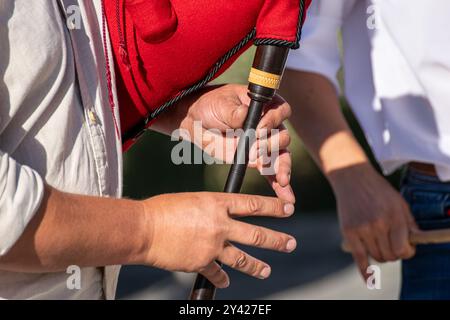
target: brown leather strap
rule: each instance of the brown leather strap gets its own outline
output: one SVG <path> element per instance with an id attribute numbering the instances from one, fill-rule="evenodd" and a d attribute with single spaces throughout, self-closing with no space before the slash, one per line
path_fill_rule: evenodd
<path id="1" fill-rule="evenodd" d="M 412 162 L 410 163 L 409 164 L 409 168 L 414 169 L 414 170 L 419 172 L 420 173 L 432 176 L 437 176 L 437 173 L 434 165 L 430 164 L 416 162 Z"/>

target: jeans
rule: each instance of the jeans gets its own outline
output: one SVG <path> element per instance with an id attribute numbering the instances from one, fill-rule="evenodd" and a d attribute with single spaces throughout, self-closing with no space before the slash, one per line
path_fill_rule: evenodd
<path id="1" fill-rule="evenodd" d="M 400 298 L 403 300 L 415 300 L 419 299 L 434 300 L 450 300 L 450 243 L 444 244 L 418 245 L 416 255 L 411 259 L 402 262 L 402 285 Z M 438 178 L 422 174 L 410 168 L 406 173 L 401 186 L 401 193 L 409 204 L 413 215 L 419 227 L 424 230 L 450 228 L 450 183 L 440 182 Z"/>

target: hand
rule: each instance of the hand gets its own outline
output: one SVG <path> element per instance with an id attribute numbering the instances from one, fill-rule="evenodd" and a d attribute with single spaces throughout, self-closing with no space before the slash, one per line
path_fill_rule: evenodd
<path id="1" fill-rule="evenodd" d="M 188 131 L 190 137 L 195 137 L 195 121 L 201 121 L 201 141 L 192 141 L 212 156 L 227 163 L 232 163 L 235 149 L 238 141 L 237 137 L 227 136 L 226 131 L 232 129 L 242 129 L 247 113 L 250 100 L 247 94 L 247 87 L 242 85 L 226 85 L 208 88 L 200 94 L 191 105 L 180 127 Z M 291 114 L 291 107 L 281 97 L 275 96 L 272 102 L 266 108 L 257 129 L 258 138 L 250 153 L 250 167 L 257 168 L 262 174 L 267 165 L 268 156 L 275 151 L 274 164 L 274 174 L 264 175 L 269 182 L 279 198 L 295 204 L 295 197 L 290 185 L 291 165 L 291 155 L 287 148 L 290 143 L 290 135 L 283 123 Z M 278 129 L 277 133 L 271 134 L 271 129 Z M 226 148 L 231 144 L 232 148 Z M 212 149 L 210 143 L 214 144 Z"/>
<path id="2" fill-rule="evenodd" d="M 338 170 L 330 174 L 330 180 L 336 195 L 342 233 L 344 238 L 363 277 L 367 278 L 366 270 L 369 265 L 368 258 L 370 256 L 379 262 L 394 261 L 398 259 L 408 259 L 415 255 L 415 247 L 409 243 L 409 234 L 411 230 L 418 230 L 410 211 L 409 206 L 397 191 L 367 163 Z"/>
<path id="3" fill-rule="evenodd" d="M 156 267 L 172 271 L 199 272 L 211 281 L 216 287 L 223 288 L 229 285 L 229 277 L 215 261 L 219 261 L 237 270 L 257 278 L 264 279 L 270 275 L 271 270 L 269 265 L 251 256 L 234 246 L 231 242 L 284 252 L 292 252 L 296 246 L 296 242 L 294 238 L 288 235 L 232 219 L 233 217 L 256 216 L 268 216 L 281 218 L 291 216 L 294 211 L 293 205 L 274 198 L 248 195 L 213 193 L 183 193 L 157 196 L 143 201 L 144 213 L 147 218 L 148 230 L 151 230 L 151 239 L 144 263 Z"/>

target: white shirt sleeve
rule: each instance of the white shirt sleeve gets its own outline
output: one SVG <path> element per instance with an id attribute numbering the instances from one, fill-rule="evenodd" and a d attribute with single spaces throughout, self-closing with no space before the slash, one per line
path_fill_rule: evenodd
<path id="1" fill-rule="evenodd" d="M 341 0 L 337 1 L 323 0 L 313 1 L 303 28 L 301 44 L 300 49 L 291 52 L 286 66 L 291 69 L 311 72 L 320 74 L 328 78 L 334 85 L 339 92 L 339 83 L 337 78 L 337 74 L 341 64 L 338 33 L 341 28 L 346 15 L 350 12 L 356 0 Z"/>
<path id="2" fill-rule="evenodd" d="M 22 165 L 18 163 L 6 153 L 0 151 L 0 256 L 6 254 L 20 237 L 24 231 L 27 225 L 38 209 L 44 194 L 44 185 L 43 180 L 38 173 L 27 166 Z"/>

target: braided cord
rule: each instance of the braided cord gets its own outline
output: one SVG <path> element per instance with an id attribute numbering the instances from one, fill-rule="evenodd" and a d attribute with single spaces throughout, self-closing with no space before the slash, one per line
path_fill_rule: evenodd
<path id="1" fill-rule="evenodd" d="M 255 45 L 259 46 L 260 45 L 270 45 L 282 47 L 288 47 L 292 49 L 297 49 L 300 47 L 299 43 L 301 39 L 302 25 L 302 21 L 304 20 L 305 10 L 305 0 L 300 0 L 299 20 L 298 25 L 296 37 L 296 40 L 293 42 L 285 40 L 269 38 L 259 38 L 255 39 Z"/>

